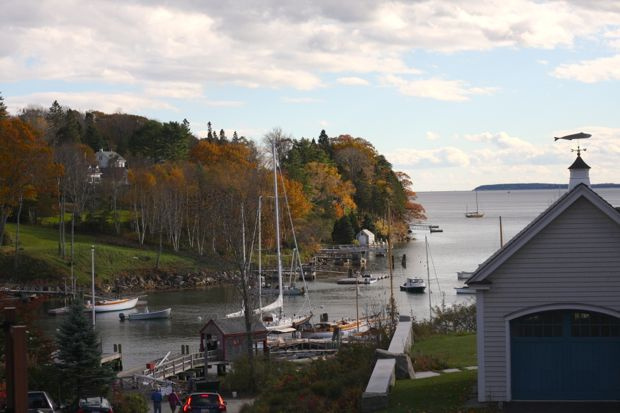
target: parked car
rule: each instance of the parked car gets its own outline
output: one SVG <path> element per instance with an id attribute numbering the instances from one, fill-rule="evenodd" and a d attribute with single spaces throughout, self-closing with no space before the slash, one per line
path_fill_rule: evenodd
<path id="1" fill-rule="evenodd" d="M 79 399 L 77 406 L 76 413 L 113 413 L 113 409 L 111 404 L 106 398 L 102 397 L 88 397 Z"/>
<path id="2" fill-rule="evenodd" d="M 28 413 L 61 413 L 61 407 L 56 404 L 46 391 L 29 391 L 27 395 L 28 399 Z"/>
<path id="3" fill-rule="evenodd" d="M 211 392 L 201 392 L 199 393 L 193 393 L 189 395 L 183 407 L 183 413 L 213 413 L 226 412 L 226 402 L 219 393 Z"/>

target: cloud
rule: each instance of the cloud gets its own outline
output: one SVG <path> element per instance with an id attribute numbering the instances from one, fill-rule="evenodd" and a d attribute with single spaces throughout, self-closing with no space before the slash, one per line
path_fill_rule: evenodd
<path id="1" fill-rule="evenodd" d="M 552 75 L 558 78 L 565 79 L 575 80 L 586 83 L 592 83 L 611 80 L 616 80 L 620 79 L 620 55 L 614 55 L 616 56 L 606 57 L 584 61 L 572 64 L 563 64 L 554 69 Z"/>
<path id="2" fill-rule="evenodd" d="M 419 97 L 428 98 L 445 101 L 467 101 L 471 95 L 488 95 L 494 93 L 496 89 L 487 87 L 470 87 L 464 81 L 458 80 L 447 80 L 436 78 L 413 80 L 409 80 L 393 75 L 382 76 L 382 82 L 386 85 L 396 87 L 399 92 L 405 95 Z"/>
<path id="3" fill-rule="evenodd" d="M 436 133 L 431 131 L 427 131 L 426 134 L 426 139 L 430 141 L 435 141 L 439 139 L 440 137 L 440 135 Z"/>
<path id="4" fill-rule="evenodd" d="M 298 104 L 310 104 L 319 103 L 323 102 L 323 100 L 315 98 L 307 97 L 283 97 L 282 100 L 283 101 L 287 103 Z"/>
<path id="5" fill-rule="evenodd" d="M 17 113 L 22 109 L 32 105 L 49 108 L 55 99 L 63 106 L 67 106 L 80 111 L 85 111 L 96 110 L 108 113 L 120 112 L 140 114 L 148 110 L 160 110 L 164 109 L 171 110 L 177 110 L 174 106 L 162 100 L 141 97 L 134 94 L 105 93 L 99 92 L 47 92 L 20 96 L 12 96 L 7 103 L 9 110 L 13 113 Z"/>
<path id="6" fill-rule="evenodd" d="M 362 78 L 358 77 L 341 77 L 337 79 L 337 82 L 344 85 L 357 86 L 365 86 L 370 85 L 368 81 Z"/>
<path id="7" fill-rule="evenodd" d="M 534 182 L 557 183 L 568 182 L 568 168 L 575 158 L 575 154 L 571 150 L 579 143 L 582 148 L 587 148 L 582 157 L 591 168 L 590 175 L 592 183 L 617 182 L 618 178 L 616 163 L 620 156 L 620 141 L 616 138 L 620 133 L 620 128 L 612 128 L 600 126 L 584 125 L 576 129 L 586 131 L 592 134 L 592 138 L 578 142 L 553 141 L 552 136 L 575 132 L 564 130 L 551 131 L 548 135 L 550 139 L 545 143 L 534 145 L 521 138 L 513 136 L 506 132 L 486 132 L 475 134 L 463 135 L 463 139 L 475 145 L 467 150 L 450 146 L 421 150 L 402 148 L 386 153 L 386 157 L 394 166 L 396 170 L 401 170 L 407 173 L 421 186 L 415 190 L 450 190 L 462 188 L 472 188 L 483 183 L 515 183 Z"/>

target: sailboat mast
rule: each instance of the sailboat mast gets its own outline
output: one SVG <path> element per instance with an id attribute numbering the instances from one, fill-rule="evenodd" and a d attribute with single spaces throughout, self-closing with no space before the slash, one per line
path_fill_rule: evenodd
<path id="1" fill-rule="evenodd" d="M 275 206 L 276 234 L 277 257 L 279 292 L 279 299 L 283 301 L 283 288 L 282 273 L 280 235 L 279 207 L 278 194 L 277 167 L 276 144 L 275 139 L 272 143 L 273 159 L 274 184 Z M 280 306 L 279 311 L 281 318 L 282 316 L 282 306 Z"/>
<path id="2" fill-rule="evenodd" d="M 387 245 L 388 249 L 387 254 L 389 272 L 390 286 L 390 319 L 393 329 L 396 322 L 395 310 L 395 303 L 393 285 L 393 259 L 391 239 L 391 213 L 389 201 L 388 200 L 387 207 L 387 213 L 388 217 L 387 226 L 388 231 L 387 238 Z"/>
<path id="3" fill-rule="evenodd" d="M 260 317 L 262 321 L 262 296 L 261 292 L 262 288 L 262 248 L 261 227 L 262 213 L 261 208 L 262 200 L 262 196 L 259 196 L 258 201 L 258 288 L 259 294 L 258 294 Z"/>
<path id="4" fill-rule="evenodd" d="M 425 236 L 426 258 L 427 276 L 427 280 L 429 296 L 429 320 L 432 320 L 432 304 L 431 293 L 430 272 L 429 264 L 428 251 L 428 239 L 426 235 Z"/>

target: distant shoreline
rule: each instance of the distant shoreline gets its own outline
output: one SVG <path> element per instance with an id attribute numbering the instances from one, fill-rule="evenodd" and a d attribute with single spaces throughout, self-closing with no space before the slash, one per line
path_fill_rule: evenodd
<path id="1" fill-rule="evenodd" d="M 537 183 L 511 183 L 509 184 L 504 184 L 482 185 L 475 188 L 474 187 L 474 191 L 508 190 L 521 190 L 544 189 L 567 189 L 569 185 L 565 184 Z M 620 188 L 620 184 L 610 183 L 603 183 L 601 184 L 592 184 L 591 187 L 594 188 Z"/>

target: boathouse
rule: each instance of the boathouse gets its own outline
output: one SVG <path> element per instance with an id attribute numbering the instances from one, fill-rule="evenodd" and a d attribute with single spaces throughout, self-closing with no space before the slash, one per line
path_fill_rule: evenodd
<path id="1" fill-rule="evenodd" d="M 233 361 L 239 357 L 247 354 L 247 342 L 248 338 L 245 325 L 245 319 L 242 317 L 238 318 L 211 319 L 200 329 L 200 347 L 201 351 L 205 351 L 205 355 L 209 352 L 216 351 L 216 360 L 229 362 Z M 256 352 L 263 348 L 268 332 L 263 323 L 257 319 L 252 319 L 252 345 Z"/>
<path id="2" fill-rule="evenodd" d="M 476 290 L 477 316 L 478 401 L 587 400 L 620 400 L 620 279 L 620 212 L 589 187 L 588 167 L 578 153 L 577 159 L 571 168 L 571 178 L 568 191 L 479 267 L 467 281 L 469 287 Z"/>
<path id="3" fill-rule="evenodd" d="M 369 246 L 374 244 L 375 242 L 375 236 L 372 232 L 367 229 L 363 229 L 356 235 L 356 239 L 361 246 Z"/>

